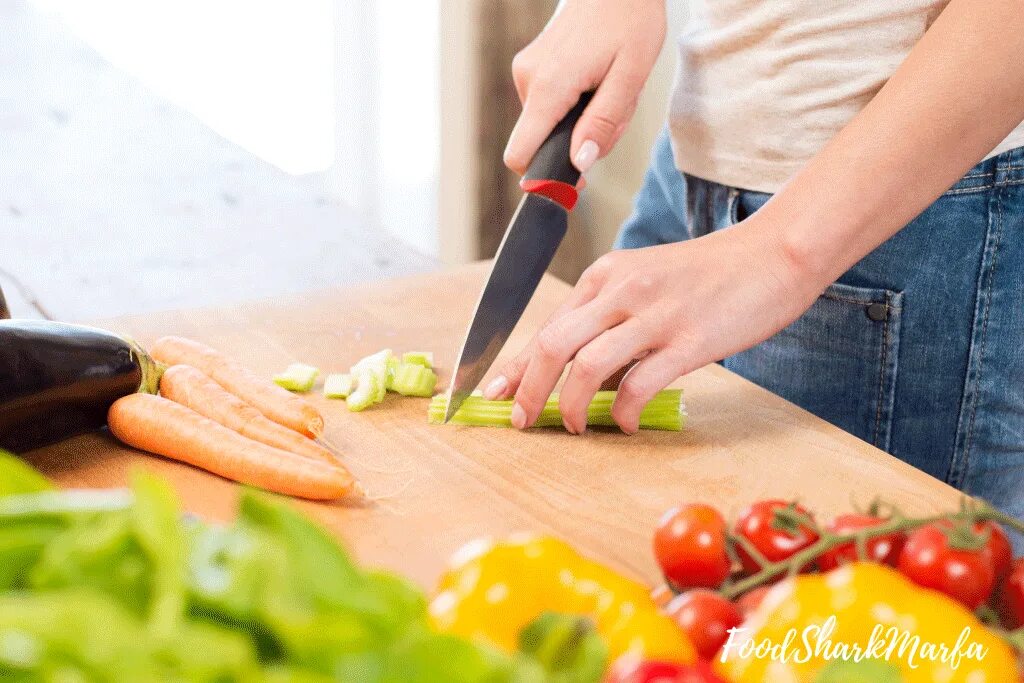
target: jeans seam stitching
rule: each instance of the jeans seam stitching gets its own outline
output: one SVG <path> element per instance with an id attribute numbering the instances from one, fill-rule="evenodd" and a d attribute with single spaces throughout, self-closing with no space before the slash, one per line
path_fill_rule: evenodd
<path id="1" fill-rule="evenodd" d="M 888 295 L 886 295 L 886 301 L 863 300 L 847 297 L 826 292 L 822 294 L 822 297 L 839 302 L 865 306 L 869 306 L 875 303 L 885 303 L 888 310 L 899 312 L 900 308 L 888 302 Z"/>
<path id="2" fill-rule="evenodd" d="M 975 187 L 963 188 L 958 188 L 949 190 L 944 193 L 946 195 L 954 195 L 972 193 L 992 189 L 996 184 L 988 184 L 986 185 L 980 185 Z"/>
<path id="3" fill-rule="evenodd" d="M 982 370 L 987 344 L 987 328 L 991 309 L 992 283 L 998 258 L 998 252 L 1003 226 L 1003 209 L 1001 197 L 997 195 L 996 228 L 992 248 L 992 258 L 986 275 L 983 281 L 986 287 L 985 295 L 985 309 L 982 322 L 981 335 L 981 341 L 973 381 L 975 388 L 968 424 L 968 429 L 964 445 L 964 453 L 960 465 L 960 473 L 961 485 L 966 478 L 971 456 L 973 435 L 979 398 Z"/>
<path id="4" fill-rule="evenodd" d="M 889 316 L 887 316 L 882 328 L 883 343 L 881 348 L 880 357 L 878 389 L 876 399 L 876 411 L 873 440 L 872 443 L 878 448 L 878 439 L 881 422 L 881 418 L 884 388 L 884 383 L 886 362 L 886 358 L 888 351 L 888 344 Z"/>

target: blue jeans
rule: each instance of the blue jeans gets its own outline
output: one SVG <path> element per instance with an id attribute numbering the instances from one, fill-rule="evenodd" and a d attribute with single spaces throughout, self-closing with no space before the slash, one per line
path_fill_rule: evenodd
<path id="1" fill-rule="evenodd" d="M 1024 147 L 981 162 L 917 218 L 840 277 L 801 318 L 765 342 L 723 361 L 726 367 L 937 478 L 1020 517 L 1024 515 Z M 622 228 L 616 247 L 633 248 L 690 239 L 729 227 L 762 207 L 770 195 L 725 186 L 680 173 L 675 167 L 667 134 L 661 135 L 632 214 Z"/>

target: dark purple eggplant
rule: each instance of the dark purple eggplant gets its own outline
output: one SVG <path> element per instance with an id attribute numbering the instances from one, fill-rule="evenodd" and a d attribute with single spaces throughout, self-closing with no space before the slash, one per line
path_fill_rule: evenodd
<path id="1" fill-rule="evenodd" d="M 104 427 L 109 406 L 120 397 L 142 391 L 155 394 L 162 368 L 136 344 L 108 331 L 90 327 L 40 320 L 0 320 L 0 447 L 18 453 Z"/>

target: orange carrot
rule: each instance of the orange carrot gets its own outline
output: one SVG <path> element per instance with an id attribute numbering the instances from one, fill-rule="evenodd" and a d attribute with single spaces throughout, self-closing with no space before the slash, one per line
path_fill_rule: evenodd
<path id="1" fill-rule="evenodd" d="M 169 336 L 158 340 L 150 350 L 150 356 L 167 365 L 187 364 L 195 367 L 226 389 L 256 408 L 267 418 L 284 426 L 310 437 L 319 437 L 323 431 L 323 419 L 316 408 L 306 400 L 276 385 L 271 381 L 248 370 L 236 361 L 201 343 L 180 337 Z"/>
<path id="2" fill-rule="evenodd" d="M 187 407 L 242 435 L 270 446 L 343 467 L 331 451 L 305 436 L 267 418 L 257 409 L 231 393 L 199 370 L 187 365 L 174 365 L 165 370 L 159 383 L 160 395 Z"/>
<path id="3" fill-rule="evenodd" d="M 314 460 L 254 441 L 197 413 L 189 408 L 162 397 L 137 393 L 118 399 L 108 411 L 108 424 L 111 431 L 119 440 L 133 447 L 196 466 L 227 478 L 274 492 L 317 500 L 335 499 L 361 490 L 350 473 L 323 461 Z"/>

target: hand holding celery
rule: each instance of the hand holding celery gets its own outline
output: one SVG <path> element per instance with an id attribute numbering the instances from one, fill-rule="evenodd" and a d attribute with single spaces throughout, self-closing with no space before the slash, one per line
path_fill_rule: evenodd
<path id="1" fill-rule="evenodd" d="M 641 412 L 639 425 L 641 429 L 681 431 L 686 416 L 681 389 L 667 389 L 659 392 Z M 487 400 L 476 395 L 467 397 L 451 420 L 452 424 L 476 426 L 511 427 L 512 400 Z M 598 391 L 587 409 L 587 424 L 593 426 L 617 426 L 611 414 L 616 395 L 616 391 Z M 534 425 L 538 427 L 564 427 L 559 407 L 559 395 L 555 392 L 547 401 Z M 429 408 L 428 419 L 432 424 L 443 424 L 447 405 L 447 396 L 434 396 Z"/>
<path id="2" fill-rule="evenodd" d="M 359 411 L 383 401 L 387 390 L 407 396 L 429 397 L 433 394 L 438 378 L 433 369 L 433 354 L 426 352 L 406 352 L 399 358 L 388 348 L 361 359 L 352 366 L 349 373 L 328 375 L 324 384 L 324 395 L 328 398 L 345 399 L 350 410 Z M 680 389 L 670 389 L 659 392 L 641 412 L 640 429 L 681 431 L 686 417 Z M 458 425 L 511 427 L 512 401 L 489 401 L 475 395 L 466 399 L 451 422 Z M 599 391 L 587 410 L 587 425 L 616 427 L 611 412 L 616 396 L 615 391 Z M 535 424 L 539 427 L 562 427 L 563 422 L 559 407 L 559 395 L 555 392 L 548 400 Z M 274 379 L 287 377 L 288 385 L 302 385 L 309 389 L 318 371 L 311 366 L 296 364 Z M 433 396 L 428 412 L 429 423 L 443 424 L 447 403 L 447 396 Z"/>

